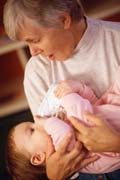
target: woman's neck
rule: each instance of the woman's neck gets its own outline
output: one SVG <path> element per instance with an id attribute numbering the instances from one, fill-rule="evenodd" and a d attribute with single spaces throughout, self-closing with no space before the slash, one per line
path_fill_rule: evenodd
<path id="1" fill-rule="evenodd" d="M 81 39 L 87 28 L 87 25 L 85 17 L 84 17 L 79 21 L 81 22 L 75 23 L 72 25 L 72 31 L 74 36 L 75 42 L 75 46 L 77 46 L 77 45 Z"/>

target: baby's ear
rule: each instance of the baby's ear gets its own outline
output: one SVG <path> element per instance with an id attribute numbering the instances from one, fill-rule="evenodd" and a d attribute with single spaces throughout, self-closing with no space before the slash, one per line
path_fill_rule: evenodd
<path id="1" fill-rule="evenodd" d="M 42 165 L 45 161 L 45 153 L 43 152 L 39 152 L 41 153 L 37 153 L 33 155 L 32 156 L 30 160 L 31 164 L 35 166 Z"/>

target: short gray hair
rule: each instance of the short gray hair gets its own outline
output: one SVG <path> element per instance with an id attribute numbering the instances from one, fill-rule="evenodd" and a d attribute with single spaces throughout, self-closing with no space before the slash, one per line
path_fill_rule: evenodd
<path id="1" fill-rule="evenodd" d="M 5 30 L 9 37 L 12 39 L 16 40 L 17 38 L 17 34 L 21 27 L 24 27 L 24 23 L 25 17 L 26 17 L 32 20 L 38 24 L 45 27 L 59 27 L 60 23 L 60 18 L 64 17 L 62 16 L 63 12 L 67 12 L 70 14 L 72 21 L 78 22 L 83 16 L 83 12 L 79 2 L 79 0 L 7 0 L 7 1 L 4 7 L 4 15 L 3 13 L 4 24 Z"/>

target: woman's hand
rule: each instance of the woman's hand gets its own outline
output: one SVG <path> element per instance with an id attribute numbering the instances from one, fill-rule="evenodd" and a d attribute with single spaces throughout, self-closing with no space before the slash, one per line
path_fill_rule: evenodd
<path id="1" fill-rule="evenodd" d="M 89 113 L 85 113 L 85 116 L 89 121 L 94 122 L 95 126 L 89 127 L 75 118 L 74 117 L 70 117 L 69 119 L 74 128 L 77 130 L 77 138 L 81 141 L 82 141 L 85 147 L 89 150 L 95 152 L 120 152 L 120 134 L 118 134 L 111 129 L 105 122 L 105 121 L 98 117 L 94 115 Z"/>
<path id="2" fill-rule="evenodd" d="M 65 137 L 63 141 L 60 145 L 58 150 L 55 152 L 50 153 L 46 160 L 46 171 L 47 175 L 50 180 L 64 180 L 82 168 L 95 161 L 99 158 L 98 156 L 94 156 L 86 159 L 83 159 L 86 157 L 87 151 L 85 150 L 80 142 L 76 142 L 75 146 L 72 151 L 68 152 L 67 149 L 69 143 L 71 139 L 71 135 L 70 137 L 69 135 Z"/>
<path id="3" fill-rule="evenodd" d="M 83 87 L 84 86 L 80 83 L 76 81 L 72 80 L 67 80 L 63 81 L 60 81 L 60 82 L 57 87 L 54 93 L 55 93 L 56 97 L 61 98 L 68 94 L 73 93 L 79 93 L 80 89 L 82 92 Z"/>

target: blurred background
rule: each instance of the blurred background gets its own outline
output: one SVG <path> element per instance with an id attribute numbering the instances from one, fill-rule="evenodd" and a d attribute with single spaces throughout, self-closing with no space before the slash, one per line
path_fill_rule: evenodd
<path id="1" fill-rule="evenodd" d="M 28 48 L 24 43 L 16 42 L 11 41 L 6 35 L 4 31 L 3 22 L 3 7 L 6 0 L 0 0 L 0 179 L 3 180 L 10 180 L 10 178 L 6 170 L 5 158 L 4 148 L 5 150 L 5 144 L 7 136 L 8 133 L 11 128 L 12 127 L 22 121 L 26 121 L 31 120 L 32 122 L 32 116 L 27 103 L 24 92 L 23 87 L 23 83 L 24 69 L 26 64 L 30 57 L 29 49 Z M 83 7 L 85 14 L 90 17 L 97 19 L 101 19 L 106 20 L 120 22 L 120 0 L 105 0 L 107 1 L 102 0 L 98 1 L 99 0 L 81 0 L 81 3 Z"/>

